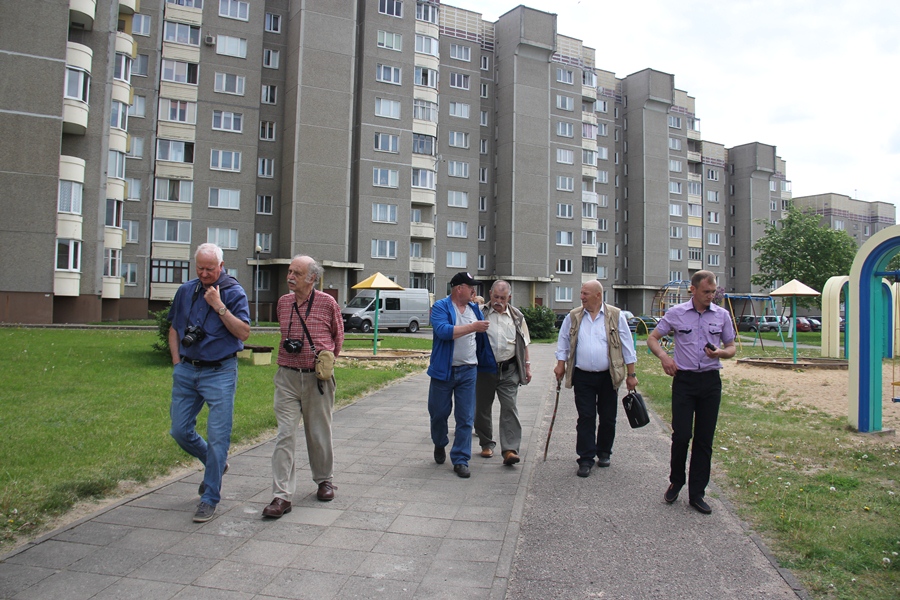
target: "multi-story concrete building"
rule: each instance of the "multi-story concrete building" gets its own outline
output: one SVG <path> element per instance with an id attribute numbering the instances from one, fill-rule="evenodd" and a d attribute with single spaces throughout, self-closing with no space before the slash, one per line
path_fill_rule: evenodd
<path id="1" fill-rule="evenodd" d="M 518 6 L 491 23 L 475 12 L 429 0 L 51 0 L 0 5 L 0 67 L 11 82 L 0 91 L 0 194 L 0 247 L 9 258 L 0 271 L 0 321 L 80 322 L 140 317 L 165 305 L 179 284 L 193 276 L 192 253 L 198 244 L 211 240 L 224 248 L 226 264 L 260 305 L 260 318 L 269 319 L 292 255 L 305 252 L 327 267 L 322 289 L 345 303 L 354 283 L 378 270 L 405 286 L 428 288 L 441 298 L 453 273 L 465 269 L 487 284 L 498 277 L 511 280 L 516 304 L 543 304 L 560 313 L 578 305 L 580 284 L 595 277 L 603 282 L 610 300 L 636 313 L 649 312 L 657 289 L 705 267 L 715 271 L 729 291 L 749 291 L 758 218 L 778 219 L 789 192 L 784 165 L 772 146 L 755 143 L 730 149 L 702 139 L 693 97 L 676 87 L 673 75 L 648 69 L 621 78 L 599 67 L 594 49 L 556 31 L 556 15 Z M 34 21 L 42 24 L 40 36 L 30 35 Z"/>
<path id="2" fill-rule="evenodd" d="M 851 198 L 845 195 L 830 193 L 792 198 L 793 204 L 801 209 L 808 209 L 821 216 L 821 223 L 832 229 L 845 231 L 861 245 L 877 232 L 896 224 L 896 208 L 893 204 L 879 201 L 871 202 Z"/>

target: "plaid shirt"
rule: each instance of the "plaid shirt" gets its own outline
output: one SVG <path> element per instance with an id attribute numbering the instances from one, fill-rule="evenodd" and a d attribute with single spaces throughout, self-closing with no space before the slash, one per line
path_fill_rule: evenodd
<path id="1" fill-rule="evenodd" d="M 329 350 L 338 356 L 342 347 L 344 335 L 343 323 L 339 305 L 331 296 L 322 292 L 316 291 L 310 295 L 313 304 L 309 307 L 309 298 L 296 308 L 304 319 L 317 351 Z M 315 368 L 315 358 L 303 327 L 294 308 L 296 300 L 295 293 L 288 293 L 280 298 L 277 307 L 277 316 L 280 326 L 282 343 L 279 343 L 277 364 L 286 367 L 308 369 Z M 287 338 L 303 341 L 302 352 L 295 354 L 287 353 L 282 346 Z M 307 308 L 311 309 L 307 318 Z"/>

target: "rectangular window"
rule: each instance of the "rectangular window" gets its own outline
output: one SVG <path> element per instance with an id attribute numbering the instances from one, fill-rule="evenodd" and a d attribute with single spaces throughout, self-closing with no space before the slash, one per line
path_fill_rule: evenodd
<path id="1" fill-rule="evenodd" d="M 479 255 L 478 256 L 478 270 L 486 270 L 486 255 L 481 254 Z"/>
<path id="2" fill-rule="evenodd" d="M 249 2 L 238 0 L 219 0 L 219 16 L 246 21 L 249 21 Z"/>
<path id="3" fill-rule="evenodd" d="M 116 199 L 107 199 L 106 204 L 105 225 L 109 227 L 121 228 L 122 224 L 123 216 L 124 202 Z"/>
<path id="4" fill-rule="evenodd" d="M 189 272 L 190 264 L 188 261 L 165 260 L 151 260 L 151 282 L 156 283 L 175 283 L 179 284 L 187 282 L 190 278 Z"/>
<path id="5" fill-rule="evenodd" d="M 711 266 L 719 266 L 720 264 L 720 255 L 714 254 L 709 254 L 707 258 L 708 258 L 708 265 Z"/>
<path id="6" fill-rule="evenodd" d="M 556 216 L 560 218 L 573 219 L 573 205 L 564 203 L 557 203 Z"/>
<path id="7" fill-rule="evenodd" d="M 669 259 L 673 261 L 681 261 L 683 257 L 683 253 L 682 249 L 678 248 L 670 248 Z"/>
<path id="8" fill-rule="evenodd" d="M 568 149 L 558 148 L 556 162 L 562 164 L 574 164 L 574 151 Z"/>
<path id="9" fill-rule="evenodd" d="M 273 214 L 273 196 L 269 195 L 257 195 L 256 214 L 264 214 L 269 215 Z"/>
<path id="10" fill-rule="evenodd" d="M 485 127 L 488 126 L 488 112 L 483 110 L 481 111 L 480 112 L 480 125 Z"/>
<path id="11" fill-rule="evenodd" d="M 450 58 L 463 61 L 470 62 L 471 60 L 471 47 L 451 43 L 450 48 Z"/>
<path id="12" fill-rule="evenodd" d="M 376 80 L 380 82 L 391 83 L 389 84 L 400 85 L 401 83 L 401 68 L 377 63 L 376 70 Z"/>
<path id="13" fill-rule="evenodd" d="M 147 77 L 148 73 L 149 55 L 143 54 L 138 54 L 133 63 L 132 68 L 132 75 L 135 76 Z"/>
<path id="14" fill-rule="evenodd" d="M 126 200 L 131 201 L 141 201 L 142 186 L 142 182 L 141 178 L 126 178 Z"/>
<path id="15" fill-rule="evenodd" d="M 241 210 L 241 190 L 228 190 L 217 188 L 209 188 L 209 208 L 228 208 L 234 210 Z"/>
<path id="16" fill-rule="evenodd" d="M 484 225 L 479 225 L 478 227 L 477 234 L 478 238 L 477 236 L 478 241 L 486 241 L 487 237 L 487 227 Z"/>
<path id="17" fill-rule="evenodd" d="M 694 247 L 688 249 L 688 259 L 692 261 L 702 261 L 702 248 L 692 248 Z"/>
<path id="18" fill-rule="evenodd" d="M 104 249 L 104 261 L 103 276 L 110 277 L 120 277 L 121 256 L 122 252 L 120 249 Z"/>
<path id="19" fill-rule="evenodd" d="M 238 249 L 238 229 L 210 227 L 207 231 L 207 242 L 216 244 L 223 249 Z"/>
<path id="20" fill-rule="evenodd" d="M 714 169 L 708 169 L 707 175 L 708 179 L 708 180 L 715 181 L 719 181 L 719 174 L 718 170 Z"/>
<path id="21" fill-rule="evenodd" d="M 272 233 L 256 233 L 255 238 L 255 245 L 261 248 L 260 252 L 265 253 L 271 253 L 272 241 Z"/>
<path id="22" fill-rule="evenodd" d="M 479 170 L 479 183 L 488 183 L 488 168 L 484 167 L 480 167 Z"/>
<path id="23" fill-rule="evenodd" d="M 680 281 L 683 279 L 681 271 L 674 270 L 669 272 L 669 277 L 670 281 Z"/>
<path id="24" fill-rule="evenodd" d="M 132 105 L 129 106 L 128 111 L 128 117 L 134 117 L 141 118 L 145 117 L 146 111 L 146 96 L 134 95 Z"/>
<path id="25" fill-rule="evenodd" d="M 413 168 L 411 174 L 411 185 L 415 188 L 435 190 L 436 188 L 435 179 L 435 172 L 430 170 L 418 168 Z"/>
<path id="26" fill-rule="evenodd" d="M 415 52 L 425 54 L 436 57 L 439 55 L 439 43 L 437 39 L 429 36 L 417 34 L 415 37 Z"/>
<path id="27" fill-rule="evenodd" d="M 479 203 L 478 208 L 479 212 L 487 212 L 487 200 L 486 196 L 480 196 L 479 199 Z"/>
<path id="28" fill-rule="evenodd" d="M 239 172 L 241 168 L 241 152 L 215 149 L 211 150 L 210 168 L 214 170 L 221 170 L 226 171 Z"/>
<path id="29" fill-rule="evenodd" d="M 196 85 L 198 82 L 198 65 L 194 63 L 190 63 L 168 59 L 163 59 L 161 63 L 161 80 L 170 82 L 181 83 Z"/>
<path id="30" fill-rule="evenodd" d="M 557 176 L 557 184 L 556 189 L 563 191 L 574 191 L 574 178 L 567 176 Z"/>
<path id="31" fill-rule="evenodd" d="M 232 74 L 216 72 L 215 77 L 215 83 L 214 90 L 217 92 L 244 96 L 245 77 Z"/>
<path id="32" fill-rule="evenodd" d="M 454 72 L 450 72 L 450 82 L 449 84 L 451 88 L 463 89 L 467 90 L 470 89 L 470 75 Z"/>
<path id="33" fill-rule="evenodd" d="M 700 196 L 702 193 L 702 183 L 697 181 L 688 181 L 688 195 Z"/>
<path id="34" fill-rule="evenodd" d="M 137 263 L 122 263 L 122 276 L 124 280 L 124 284 L 127 286 L 137 286 Z"/>
<path id="35" fill-rule="evenodd" d="M 179 122 L 189 124 L 196 124 L 197 103 L 193 102 L 176 100 L 164 98 L 160 98 L 158 116 L 160 120 L 165 121 Z"/>
<path id="36" fill-rule="evenodd" d="M 168 242 L 189 244 L 191 240 L 191 221 L 184 220 L 162 219 L 153 219 L 152 242 Z"/>
<path id="37" fill-rule="evenodd" d="M 583 246 L 597 246 L 597 232 L 594 230 L 582 230 L 582 237 L 581 241 Z"/>
<path id="38" fill-rule="evenodd" d="M 609 172 L 605 170 L 598 170 L 596 179 L 597 183 L 605 184 L 609 182 Z M 618 188 L 618 182 L 616 186 Z"/>
<path id="39" fill-rule="evenodd" d="M 558 259 L 557 264 L 556 273 L 572 273 L 572 259 Z"/>
<path id="40" fill-rule="evenodd" d="M 422 242 L 410 242 L 410 258 L 422 258 Z"/>
<path id="41" fill-rule="evenodd" d="M 81 241 L 70 239 L 57 239 L 56 266 L 56 270 L 63 271 L 80 272 L 81 252 Z"/>
<path id="42" fill-rule="evenodd" d="M 399 135 L 396 135 L 384 133 L 377 133 L 376 131 L 374 141 L 374 149 L 378 151 L 394 153 L 399 153 Z"/>
<path id="43" fill-rule="evenodd" d="M 484 83 L 480 83 L 480 97 L 483 98 L 488 98 L 489 96 L 489 91 L 488 84 Z"/>
<path id="44" fill-rule="evenodd" d="M 372 208 L 372 222 L 397 223 L 397 205 L 380 203 L 373 203 Z"/>
<path id="45" fill-rule="evenodd" d="M 682 127 L 682 122 L 681 117 L 676 116 L 672 115 L 668 115 L 668 125 L 670 128 L 681 129 Z"/>
<path id="46" fill-rule="evenodd" d="M 470 105 L 466 103 L 456 102 L 451 101 L 449 104 L 449 115 L 451 116 L 468 119 L 470 111 Z"/>
<path id="47" fill-rule="evenodd" d="M 608 231 L 608 220 L 604 218 L 598 220 L 598 230 L 601 231 Z"/>
<path id="48" fill-rule="evenodd" d="M 438 23 L 438 9 L 436 5 L 421 3 L 421 2 L 416 5 L 416 19 L 418 20 L 436 24 Z"/>
<path id="49" fill-rule="evenodd" d="M 377 258 L 396 259 L 396 246 L 397 242 L 393 240 L 383 240 L 373 239 L 371 242 L 371 258 Z"/>
<path id="50" fill-rule="evenodd" d="M 574 72 L 570 70 L 564 68 L 558 67 L 556 71 L 557 74 L 556 77 L 557 82 L 572 85 L 574 81 Z"/>
<path id="51" fill-rule="evenodd" d="M 584 202 L 582 205 L 582 214 L 583 218 L 588 218 L 592 219 L 597 218 L 598 210 L 598 206 L 593 203 Z"/>
<path id="52" fill-rule="evenodd" d="M 420 86 L 428 87 L 437 89 L 438 84 L 438 71 L 424 67 L 415 66 L 414 75 L 414 84 Z"/>
<path id="53" fill-rule="evenodd" d="M 270 13 L 265 13 L 265 31 L 273 33 L 281 33 L 281 27 L 282 19 L 281 15 Z"/>
<path id="54" fill-rule="evenodd" d="M 174 180 L 158 178 L 155 181 L 155 190 L 154 199 L 160 201 L 179 202 L 192 203 L 193 182 L 188 180 Z"/>
<path id="55" fill-rule="evenodd" d="M 469 137 L 468 133 L 451 131 L 449 133 L 449 145 L 452 147 L 465 148 L 469 148 Z"/>
<path id="56" fill-rule="evenodd" d="M 397 188 L 399 179 L 399 171 L 383 168 L 377 168 L 373 168 L 373 185 L 377 187 L 384 187 Z"/>
<path id="57" fill-rule="evenodd" d="M 213 110 L 212 129 L 217 130 L 233 132 L 238 133 L 242 133 L 242 114 L 227 111 Z"/>
<path id="58" fill-rule="evenodd" d="M 702 239 L 702 228 L 698 226 L 688 226 L 688 238 L 693 239 Z"/>
<path id="59" fill-rule="evenodd" d="M 434 146 L 435 138 L 429 135 L 416 133 L 413 133 L 413 143 L 412 152 L 416 154 L 420 154 L 432 156 L 434 155 Z"/>
<path id="60" fill-rule="evenodd" d="M 257 175 L 261 178 L 274 178 L 274 168 L 275 158 L 266 158 L 258 157 L 258 171 Z"/>
<path id="61" fill-rule="evenodd" d="M 711 223 L 719 223 L 720 221 L 720 216 L 719 212 L 713 211 L 709 211 L 708 214 L 708 222 Z"/>
<path id="62" fill-rule="evenodd" d="M 467 268 L 467 252 L 458 252 L 448 251 L 446 254 L 446 266 L 454 268 Z"/>
<path id="63" fill-rule="evenodd" d="M 469 178 L 469 166 L 468 162 L 460 161 L 449 161 L 448 166 L 448 176 L 454 177 Z"/>
<path id="64" fill-rule="evenodd" d="M 190 142 L 186 142 L 173 140 L 158 139 L 157 144 L 157 160 L 186 163 L 193 164 L 193 156 L 194 144 Z"/>
<path id="65" fill-rule="evenodd" d="M 669 149 L 680 151 L 682 147 L 682 140 L 678 138 L 672 137 L 668 137 L 669 141 L 668 143 Z"/>
<path id="66" fill-rule="evenodd" d="M 679 217 L 683 215 L 682 208 L 682 204 L 670 203 L 670 210 L 669 212 L 670 216 L 677 216 Z"/>
<path id="67" fill-rule="evenodd" d="M 417 119 L 436 123 L 438 120 L 438 106 L 436 103 L 424 100 L 414 99 L 414 119 Z"/>
<path id="68" fill-rule="evenodd" d="M 600 255 L 604 255 L 602 256 L 608 255 L 608 243 L 606 242 L 598 242 L 597 247 L 597 254 Z"/>
<path id="69" fill-rule="evenodd" d="M 582 149 L 582 164 L 597 167 L 597 152 L 592 150 Z"/>
<path id="70" fill-rule="evenodd" d="M 606 113 L 608 112 L 608 101 L 604 100 L 598 99 L 595 104 L 595 109 L 597 112 Z"/>
<path id="71" fill-rule="evenodd" d="M 556 286 L 555 289 L 555 302 L 572 302 L 573 289 L 572 287 Z"/>
<path id="72" fill-rule="evenodd" d="M 63 213 L 69 213 L 78 215 L 82 214 L 83 190 L 83 184 L 79 182 L 64 180 L 60 180 L 58 188 L 58 212 Z"/>
<path id="73" fill-rule="evenodd" d="M 683 236 L 683 228 L 680 226 L 671 226 L 669 232 L 670 238 L 675 239 L 681 239 Z"/>
<path id="74" fill-rule="evenodd" d="M 132 35 L 145 36 L 150 36 L 151 20 L 150 16 L 137 13 L 134 13 L 132 19 Z"/>
<path id="75" fill-rule="evenodd" d="M 601 147 L 603 146 L 597 148 L 597 152 L 596 152 L 598 160 L 608 160 L 608 148 L 606 147 Z"/>
<path id="76" fill-rule="evenodd" d="M 468 193 L 460 191 L 454 191 L 450 190 L 452 191 L 448 191 L 448 206 L 455 207 L 464 208 L 468 208 Z"/>
<path id="77" fill-rule="evenodd" d="M 273 85 L 263 84 L 261 87 L 261 103 L 266 104 L 270 104 L 272 105 L 277 104 L 277 86 Z"/>
<path id="78" fill-rule="evenodd" d="M 400 102 L 381 98 L 376 98 L 375 115 L 377 116 L 395 119 L 400 119 L 400 110 L 401 106 Z"/>
<path id="79" fill-rule="evenodd" d="M 571 231 L 556 231 L 556 245 L 563 246 L 573 246 L 574 242 L 574 233 Z"/>
<path id="80" fill-rule="evenodd" d="M 383 48 L 398 51 L 402 51 L 402 36 L 403 35 L 379 30 L 377 33 L 377 46 Z"/>
<path id="81" fill-rule="evenodd" d="M 574 127 L 573 123 L 560 121 L 557 125 L 557 135 L 563 137 L 571 138 L 574 137 Z"/>
<path id="82" fill-rule="evenodd" d="M 488 140 L 486 139 L 481 139 L 480 142 L 480 154 L 484 155 L 488 154 Z"/>
<path id="83" fill-rule="evenodd" d="M 481 70 L 485 70 L 485 71 L 489 70 L 489 57 L 486 55 L 482 55 L 481 58 Z"/>
<path id="84" fill-rule="evenodd" d="M 582 123 L 582 137 L 586 139 L 592 140 L 597 137 L 597 126 L 591 123 Z"/>
<path id="85" fill-rule="evenodd" d="M 276 126 L 275 122 L 267 121 L 260 121 L 259 128 L 259 139 L 265 141 L 275 141 L 276 137 L 275 130 L 276 132 Z"/>
<path id="86" fill-rule="evenodd" d="M 681 173 L 682 171 L 683 165 L 682 161 L 678 160 L 674 160 L 670 159 L 669 162 L 669 171 L 674 172 Z"/>
<path id="87" fill-rule="evenodd" d="M 263 49 L 263 68 L 278 69 L 280 61 L 280 52 L 276 50 L 268 49 Z"/>
<path id="88" fill-rule="evenodd" d="M 123 81 L 130 84 L 132 63 L 133 62 L 131 57 L 121 53 L 116 53 L 115 58 L 113 75 L 114 79 Z"/>
<path id="89" fill-rule="evenodd" d="M 165 21 L 164 26 L 164 41 L 174 43 L 196 46 L 200 46 L 200 27 L 183 23 Z"/>
<path id="90" fill-rule="evenodd" d="M 598 266 L 596 271 L 597 275 L 597 279 L 604 280 L 608 279 L 608 266 Z"/>
<path id="91" fill-rule="evenodd" d="M 673 194 L 682 194 L 682 182 L 669 181 L 669 192 Z"/>
<path id="92" fill-rule="evenodd" d="M 702 217 L 702 207 L 697 204 L 688 204 L 688 217 Z"/>
<path id="93" fill-rule="evenodd" d="M 598 123 L 597 128 L 597 136 L 604 136 L 604 137 L 608 136 L 608 124 L 606 123 Z"/>
<path id="94" fill-rule="evenodd" d="M 379 0 L 379 13 L 397 17 L 402 17 L 402 10 L 403 0 Z"/>
<path id="95" fill-rule="evenodd" d="M 463 238 L 467 238 L 467 223 L 460 221 L 447 221 L 447 237 Z"/>

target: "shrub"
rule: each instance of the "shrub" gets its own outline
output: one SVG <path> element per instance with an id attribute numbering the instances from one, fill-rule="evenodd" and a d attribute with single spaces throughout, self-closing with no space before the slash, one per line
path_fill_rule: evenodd
<path id="1" fill-rule="evenodd" d="M 519 307 L 524 316 L 532 339 L 546 339 L 556 337 L 556 332 L 555 323 L 556 315 L 549 307 L 543 306 L 537 306 L 533 307 Z"/>
<path id="2" fill-rule="evenodd" d="M 167 316 L 171 307 L 171 301 L 166 308 L 159 311 L 150 313 L 152 317 L 155 321 L 157 326 L 157 341 L 152 345 L 153 349 L 169 356 L 170 352 L 168 337 L 170 326 Z"/>

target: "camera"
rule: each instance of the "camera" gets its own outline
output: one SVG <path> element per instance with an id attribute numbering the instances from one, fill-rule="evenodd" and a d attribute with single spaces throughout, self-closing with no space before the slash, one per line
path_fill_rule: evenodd
<path id="1" fill-rule="evenodd" d="M 291 354 L 296 354 L 301 352 L 303 347 L 303 341 L 296 339 L 287 339 L 283 342 L 282 346 L 285 351 Z"/>
<path id="2" fill-rule="evenodd" d="M 193 344 L 203 340 L 206 335 L 202 328 L 196 325 L 190 325 L 186 327 L 185 334 L 181 342 L 184 347 L 191 347 Z"/>

